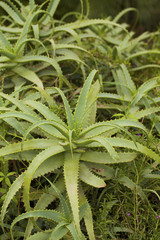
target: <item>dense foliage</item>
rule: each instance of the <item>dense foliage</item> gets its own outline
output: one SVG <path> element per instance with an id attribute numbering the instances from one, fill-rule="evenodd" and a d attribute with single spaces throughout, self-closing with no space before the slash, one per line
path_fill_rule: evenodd
<path id="1" fill-rule="evenodd" d="M 159 165 L 160 109 L 159 46 L 160 42 L 159 33 L 144 33 L 136 38 L 134 32 L 128 30 L 128 24 L 119 22 L 127 13 L 136 12 L 136 8 L 128 8 L 122 11 L 114 18 L 89 18 L 89 1 L 80 1 L 81 12 L 68 12 L 60 20 L 56 20 L 56 12 L 61 0 L 52 0 L 39 3 L 33 0 L 24 2 L 17 0 L 6 0 L 0 2 L 1 13 L 0 42 L 0 77 L 1 81 L 0 102 L 0 157 L 1 163 L 0 176 L 1 212 L 0 219 L 1 223 L 0 236 L 1 240 L 12 239 L 18 240 L 25 239 L 29 240 L 88 239 L 92 240 L 105 239 L 157 239 L 160 233 L 159 217 L 160 213 L 160 189 L 159 185 L 160 175 Z"/>

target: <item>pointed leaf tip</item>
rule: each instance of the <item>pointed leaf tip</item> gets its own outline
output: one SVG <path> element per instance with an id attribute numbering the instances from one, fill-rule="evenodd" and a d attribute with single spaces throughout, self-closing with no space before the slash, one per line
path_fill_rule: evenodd
<path id="1" fill-rule="evenodd" d="M 107 185 L 105 184 L 98 187 L 99 188 L 103 188 Z"/>

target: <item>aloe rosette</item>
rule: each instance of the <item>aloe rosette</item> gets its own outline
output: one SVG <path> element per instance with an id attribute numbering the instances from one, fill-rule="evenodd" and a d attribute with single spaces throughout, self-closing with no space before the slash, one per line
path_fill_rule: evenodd
<path id="1" fill-rule="evenodd" d="M 50 202 L 54 200 L 54 198 L 48 200 L 46 204 L 37 202 L 38 206 L 34 208 L 38 213 L 33 213 L 30 204 L 29 192 L 32 179 L 52 171 L 54 172 L 57 168 L 62 169 L 61 174 L 64 178 L 66 192 L 69 199 L 71 212 L 73 216 L 72 221 L 74 225 L 76 233 L 79 239 L 84 239 L 80 226 L 81 205 L 88 204 L 84 211 L 83 216 L 88 234 L 89 239 L 95 239 L 93 227 L 93 222 L 91 210 L 84 193 L 83 187 L 79 181 L 83 182 L 97 188 L 105 187 L 106 185 L 103 173 L 107 164 L 115 164 L 128 162 L 134 160 L 139 152 L 153 159 L 156 163 L 160 161 L 160 156 L 145 146 L 135 141 L 134 135 L 130 133 L 129 128 L 137 128 L 142 131 L 147 135 L 147 131 L 144 125 L 135 120 L 127 119 L 119 119 L 95 123 L 96 115 L 96 101 L 100 89 L 100 85 L 98 79 L 93 85 L 92 82 L 96 74 L 96 70 L 93 70 L 89 75 L 84 84 L 77 102 L 74 114 L 63 92 L 58 88 L 53 88 L 61 97 L 63 101 L 66 115 L 66 122 L 62 121 L 61 118 L 45 105 L 35 100 L 14 100 L 14 104 L 16 104 L 17 111 L 9 111 L 0 115 L 0 119 L 7 121 L 7 119 L 14 119 L 15 123 L 14 125 L 10 122 L 15 128 L 23 137 L 22 142 L 7 145 L 0 149 L 0 156 L 7 160 L 9 155 L 18 160 L 17 155 L 22 152 L 22 158 L 27 159 L 30 163 L 26 171 L 14 182 L 9 190 L 2 207 L 1 220 L 3 222 L 7 207 L 13 197 L 18 190 L 23 184 L 23 199 L 27 213 L 23 217 L 43 217 L 43 213 L 39 210 L 46 208 Z M 30 221 L 26 231 L 26 237 L 33 239 L 30 235 L 34 223 Z M 40 138 L 36 139 L 34 136 L 34 131 L 39 129 L 46 138 Z M 126 138 L 116 137 L 116 133 L 125 133 Z M 22 130 L 22 124 L 27 121 L 30 126 Z M 49 218 L 50 212 L 46 211 L 44 215 Z M 19 217 L 14 223 L 23 218 Z M 35 149 L 39 152 L 35 155 Z M 66 228 L 65 224 L 60 226 Z M 10 102 L 15 98 L 11 97 Z M 20 125 L 16 124 L 18 120 Z M 35 113 L 34 109 L 38 110 Z M 97 168 L 99 170 L 97 175 Z M 126 150 L 120 150 L 121 148 Z M 61 222 L 59 218 L 58 222 Z M 56 221 L 56 219 L 51 220 Z"/>

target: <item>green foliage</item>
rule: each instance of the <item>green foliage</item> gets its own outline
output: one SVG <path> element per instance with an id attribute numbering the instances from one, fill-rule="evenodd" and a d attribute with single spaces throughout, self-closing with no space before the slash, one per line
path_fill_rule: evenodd
<path id="1" fill-rule="evenodd" d="M 122 11 L 114 18 L 109 17 L 105 19 L 89 19 L 89 1 L 80 1 L 82 11 L 78 13 L 72 12 L 63 16 L 61 20 L 56 19 L 57 10 L 63 2 L 59 0 L 42 2 L 34 1 L 21 2 L 17 0 L 13 1 L 6 0 L 0 2 L 0 7 L 3 12 L 1 17 L 0 36 L 0 78 L 1 82 L 0 103 L 0 154 L 1 166 L 0 171 L 1 217 L 0 238 L 5 239 L 68 239 L 144 239 L 157 237 L 159 232 L 159 210 L 157 206 L 159 202 L 159 164 L 160 160 L 159 149 L 160 121 L 159 112 L 159 91 L 160 87 L 159 72 L 159 39 L 157 35 L 146 33 L 134 38 L 134 32 L 125 30 L 129 26 L 124 23 L 118 24 L 119 20 L 129 13 L 138 11 L 134 8 L 129 8 Z M 153 38 L 153 45 L 149 41 Z"/>
<path id="2" fill-rule="evenodd" d="M 22 107 L 24 103 L 18 103 L 21 107 L 21 112 L 13 112 L 1 114 L 0 118 L 18 118 L 32 123 L 24 135 L 22 143 L 23 144 L 15 143 L 2 148 L 0 152 L 0 156 L 7 156 L 9 154 L 14 154 L 23 150 L 29 150 L 34 151 L 33 139 L 25 141 L 29 134 L 32 134 L 32 130 L 38 127 L 43 131 L 54 137 L 50 147 L 43 144 L 48 139 L 39 139 L 39 143 L 37 146 L 40 150 L 41 146 L 44 150 L 37 154 L 30 164 L 24 176 L 24 194 L 23 199 L 27 211 L 30 211 L 30 207 L 29 192 L 31 181 L 37 170 L 43 164 L 40 174 L 44 174 L 48 168 L 46 164 L 47 159 L 55 156 L 54 165 L 61 167 L 63 164 L 63 171 L 67 194 L 69 198 L 73 215 L 74 223 L 80 237 L 81 233 L 79 223 L 80 221 L 79 208 L 78 179 L 92 186 L 100 188 L 106 185 L 102 178 L 99 177 L 92 173 L 92 166 L 86 165 L 85 162 L 95 162 L 94 167 L 100 163 L 99 158 L 94 159 L 95 154 L 96 152 L 90 149 L 102 147 L 107 151 L 109 155 L 104 154 L 102 158 L 104 163 L 119 163 L 125 161 L 119 157 L 126 154 L 128 155 L 127 161 L 131 161 L 136 155 L 130 155 L 127 153 L 121 153 L 115 151 L 114 147 L 120 147 L 138 151 L 152 158 L 157 162 L 160 162 L 160 157 L 150 149 L 134 141 L 115 137 L 111 138 L 112 135 L 111 130 L 124 131 L 130 137 L 129 132 L 124 129 L 124 126 L 139 128 L 146 132 L 146 130 L 143 125 L 135 121 L 119 119 L 90 125 L 94 120 L 88 121 L 87 128 L 84 124 L 90 115 L 93 107 L 94 107 L 98 92 L 97 87 L 99 88 L 97 81 L 91 88 L 91 84 L 96 73 L 97 72 L 93 70 L 88 77 L 82 89 L 73 115 L 70 107 L 66 98 L 61 90 L 57 88 L 55 88 L 61 96 L 64 103 L 67 123 L 65 123 L 56 115 L 46 107 L 39 103 L 38 113 L 44 114 L 43 109 L 48 111 L 48 115 L 45 115 L 46 120 L 41 119 L 39 114 L 34 113 L 33 115 L 23 112 Z M 36 102 L 30 100 L 25 103 L 29 106 L 35 107 Z M 5 210 L 8 202 L 11 200 L 7 196 L 2 209 Z M 17 187 L 11 188 L 17 190 L 9 190 L 16 192 L 19 188 L 19 182 Z M 64 159 L 59 166 L 59 158 Z M 26 108 L 30 113 L 34 110 Z M 90 155 L 86 158 L 86 153 L 90 153 Z M 88 234 L 93 238 L 91 231 Z M 109 157 L 110 159 L 103 159 L 104 157 Z M 49 171 L 54 171 L 55 167 L 53 169 L 49 169 Z M 96 94 L 89 94 L 96 91 Z M 3 211 L 2 216 L 6 213 Z M 89 230 L 92 231 L 93 227 Z M 104 133 L 107 136 L 103 136 Z"/>
<path id="3" fill-rule="evenodd" d="M 160 81 L 158 77 L 156 77 L 145 82 L 137 89 L 127 69 L 124 64 L 122 64 L 118 67 L 113 69 L 112 71 L 114 78 L 117 92 L 116 94 L 108 93 L 100 93 L 99 96 L 101 98 L 110 98 L 110 102 L 112 100 L 114 101 L 118 99 L 121 103 L 123 107 L 124 117 L 126 118 L 137 119 L 141 119 L 147 116 L 149 116 L 149 118 L 152 122 L 152 128 L 155 126 L 159 134 L 160 132 L 160 128 L 158 116 L 157 118 L 154 113 L 158 112 L 160 111 L 159 104 L 159 98 L 154 97 L 150 94 L 149 93 L 154 90 L 160 86 Z"/>
<path id="4" fill-rule="evenodd" d="M 1 55 L 0 60 L 0 67 L 3 71 L 2 75 L 5 78 L 12 75 L 13 80 L 18 75 L 22 85 L 26 84 L 24 80 L 28 80 L 37 85 L 38 87 L 43 88 L 43 79 L 40 79 L 39 74 L 34 66 L 30 67 L 30 62 L 43 62 L 38 70 L 39 71 L 45 71 L 44 76 L 48 78 L 51 75 L 58 77 L 59 81 L 59 86 L 62 87 L 63 82 L 71 88 L 71 85 L 65 77 L 60 63 L 69 60 L 77 63 L 77 64 L 82 70 L 83 75 L 85 74 L 83 65 L 87 64 L 76 54 L 77 50 L 86 54 L 90 54 L 87 50 L 82 47 L 82 38 L 77 31 L 85 27 L 92 25 L 100 24 L 111 25 L 123 28 L 119 25 L 107 19 L 79 19 L 73 22 L 69 23 L 58 21 L 52 19 L 60 0 L 56 1 L 53 0 L 49 2 L 48 7 L 44 9 L 44 4 L 36 5 L 34 1 L 32 1 L 26 6 L 18 2 L 19 8 L 15 7 L 14 3 L 6 0 L 6 2 L 0 4 L 0 7 L 8 13 L 8 17 L 11 23 L 10 26 L 1 28 L 0 37 L 1 47 L 0 51 Z M 77 67 L 72 69 L 73 73 Z M 50 70 L 51 65 L 54 70 Z M 47 72 L 49 68 L 49 75 Z M 80 52 L 79 55 L 83 55 Z"/>
<path id="5" fill-rule="evenodd" d="M 60 199 L 63 211 L 62 213 L 51 210 L 37 210 L 30 212 L 28 212 L 24 214 L 19 216 L 12 222 L 11 229 L 11 236 L 14 240 L 12 232 L 13 227 L 17 222 L 26 218 L 40 217 L 43 218 L 58 222 L 58 224 L 55 228 L 55 229 L 42 234 L 42 232 L 36 234 L 26 239 L 37 239 L 37 237 L 41 239 L 43 238 L 54 239 L 61 239 L 69 230 L 74 239 L 79 239 L 78 233 L 75 227 L 71 210 L 71 208 L 58 189 L 48 180 L 54 190 L 57 194 Z M 88 206 L 89 205 L 85 204 L 80 207 L 80 219 L 83 217 Z M 84 235 L 83 237 L 82 235 L 82 239 L 85 239 Z"/>

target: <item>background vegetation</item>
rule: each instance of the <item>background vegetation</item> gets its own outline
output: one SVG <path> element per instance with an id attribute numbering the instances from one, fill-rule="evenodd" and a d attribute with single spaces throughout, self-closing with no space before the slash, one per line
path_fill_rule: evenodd
<path id="1" fill-rule="evenodd" d="M 99 7 L 100 16 L 95 1 L 72 1 L 73 5 L 63 0 L 39 1 L 30 0 L 25 2 L 4 0 L 0 2 L 1 17 L 0 36 L 0 175 L 1 214 L 0 237 L 3 240 L 9 239 L 48 240 L 68 239 L 81 240 L 131 239 L 135 240 L 158 239 L 160 235 L 160 187 L 159 183 L 160 177 L 160 114 L 160 69 L 159 52 L 160 40 L 158 25 L 155 32 L 142 32 L 143 28 L 133 29 L 136 19 L 137 9 L 132 6 L 140 7 L 141 2 L 135 1 L 130 5 L 128 1 L 102 1 L 104 13 Z M 153 29 L 151 19 L 147 27 Z M 156 2 L 152 1 L 150 12 Z M 111 4 L 114 11 L 112 17 L 111 10 Z"/>
<path id="2" fill-rule="evenodd" d="M 102 17 L 106 17 L 110 16 L 115 17 L 118 13 L 124 9 L 129 7 L 133 7 L 137 9 L 138 11 L 138 21 L 136 25 L 136 33 L 141 33 L 145 31 L 152 31 L 156 30 L 159 25 L 160 19 L 160 2 L 157 0 L 146 0 L 148 1 L 142 0 L 113 0 L 115 1 L 109 0 L 99 0 L 98 5 L 96 0 L 92 0 L 91 2 L 90 0 L 90 13 L 89 17 L 93 18 Z M 64 1 L 62 0 L 57 11 L 57 17 L 63 16 L 66 12 L 72 11 L 76 11 L 80 9 L 80 3 L 78 0 L 72 1 Z M 127 22 L 128 23 L 132 26 L 134 25 L 136 17 L 136 13 L 129 13 L 123 17 L 123 21 Z"/>

